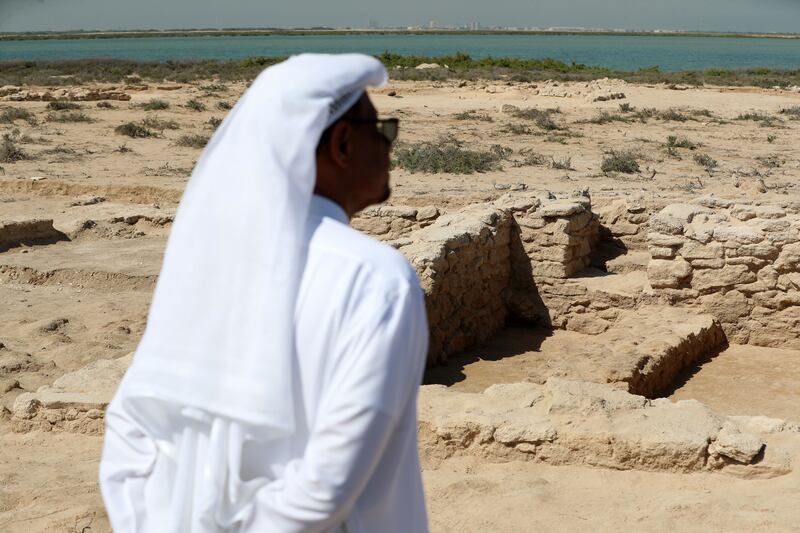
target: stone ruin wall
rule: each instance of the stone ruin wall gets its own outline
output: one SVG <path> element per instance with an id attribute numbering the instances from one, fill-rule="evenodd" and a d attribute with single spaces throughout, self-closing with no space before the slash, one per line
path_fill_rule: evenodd
<path id="1" fill-rule="evenodd" d="M 574 289 L 565 291 L 561 288 L 569 277 L 589 265 L 591 252 L 598 233 L 598 221 L 591 211 L 590 199 L 584 197 L 557 200 L 532 194 L 508 194 L 495 202 L 471 205 L 443 215 L 434 207 L 416 208 L 388 206 L 368 210 L 353 220 L 353 226 L 383 240 L 400 250 L 415 267 L 425 292 L 430 332 L 429 364 L 444 363 L 448 357 L 487 340 L 505 326 L 508 317 L 564 327 L 571 316 L 584 311 L 573 312 Z M 587 300 L 577 305 L 590 305 Z"/>
<path id="2" fill-rule="evenodd" d="M 800 227 L 800 204 L 762 205 L 738 204 L 732 201 L 707 197 L 690 204 L 670 204 L 651 219 L 647 239 L 651 257 L 647 271 L 649 282 L 654 293 L 668 304 L 698 308 L 716 317 L 720 322 L 730 342 L 772 347 L 800 348 Z"/>

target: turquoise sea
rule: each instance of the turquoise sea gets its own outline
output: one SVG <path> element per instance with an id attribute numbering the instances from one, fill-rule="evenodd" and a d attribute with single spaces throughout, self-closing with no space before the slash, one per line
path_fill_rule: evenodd
<path id="1" fill-rule="evenodd" d="M 800 39 L 738 38 L 676 36 L 551 35 L 470 34 L 446 35 L 343 34 L 339 35 L 299 35 L 168 37 L 58 40 L 0 41 L 0 60 L 37 60 L 100 58 L 122 58 L 140 60 L 234 59 L 256 56 L 279 56 L 307 52 L 360 52 L 374 54 L 389 51 L 404 54 L 435 56 L 464 52 L 476 57 L 550 58 L 627 71 L 657 66 L 664 71 L 694 70 L 708 68 L 735 68 L 764 67 L 782 69 L 800 69 Z"/>

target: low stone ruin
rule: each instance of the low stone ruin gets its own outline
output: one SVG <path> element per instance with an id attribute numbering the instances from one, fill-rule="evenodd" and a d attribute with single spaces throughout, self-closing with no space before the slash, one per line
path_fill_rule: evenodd
<path id="1" fill-rule="evenodd" d="M 651 219 L 648 241 L 651 258 L 647 270 L 649 281 L 654 293 L 662 297 L 669 304 L 701 310 L 717 317 L 731 342 L 771 347 L 800 348 L 800 216 L 800 206 L 750 205 L 714 198 L 701 198 L 694 204 L 670 204 Z"/>
<path id="2" fill-rule="evenodd" d="M 129 101 L 132 97 L 125 92 L 114 87 L 96 88 L 77 88 L 73 87 L 51 88 L 37 90 L 14 86 L 6 86 L 0 87 L 0 99 L 8 101 L 51 101 L 55 100 L 70 101 L 97 101 L 104 100 Z"/>

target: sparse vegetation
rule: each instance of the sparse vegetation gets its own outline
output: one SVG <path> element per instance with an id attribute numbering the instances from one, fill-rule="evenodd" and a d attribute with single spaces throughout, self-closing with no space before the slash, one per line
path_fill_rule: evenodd
<path id="1" fill-rule="evenodd" d="M 2 142 L 0 142 L 0 162 L 7 163 L 14 163 L 21 160 L 29 159 L 29 156 L 24 151 L 17 147 L 15 143 L 8 138 L 4 138 Z"/>
<path id="2" fill-rule="evenodd" d="M 47 115 L 46 119 L 51 122 L 64 123 L 90 123 L 94 121 L 91 117 L 81 112 L 72 112 L 68 113 L 61 113 L 55 114 L 51 113 Z"/>
<path id="3" fill-rule="evenodd" d="M 232 109 L 232 105 L 228 102 L 226 101 L 221 101 L 217 102 L 216 107 L 218 110 L 227 111 L 231 109 Z"/>
<path id="4" fill-rule="evenodd" d="M 533 151 L 521 152 L 522 157 L 523 156 L 521 160 L 514 160 L 511 165 L 515 167 L 530 166 L 537 166 L 546 165 L 548 162 L 548 158 L 543 155 Z"/>
<path id="5" fill-rule="evenodd" d="M 74 102 L 59 100 L 55 100 L 49 102 L 47 106 L 46 106 L 48 110 L 57 111 L 72 110 L 76 110 L 81 108 L 81 106 Z"/>
<path id="6" fill-rule="evenodd" d="M 213 117 L 209 119 L 208 123 L 211 128 L 216 130 L 221 124 L 223 120 L 223 119 L 217 117 Z"/>
<path id="7" fill-rule="evenodd" d="M 470 174 L 477 172 L 485 172 L 499 168 L 501 160 L 508 155 L 509 149 L 495 146 L 490 150 L 470 150 L 462 148 L 462 143 L 451 137 L 444 137 L 435 142 L 424 142 L 398 147 L 393 164 L 410 172 Z"/>
<path id="8" fill-rule="evenodd" d="M 25 109 L 19 108 L 9 108 L 0 112 L 0 123 L 5 123 L 12 124 L 18 120 L 24 120 L 31 124 L 35 124 L 36 120 L 33 114 Z"/>
<path id="9" fill-rule="evenodd" d="M 475 120 L 487 122 L 493 122 L 493 118 L 485 113 L 480 113 L 475 110 L 468 110 L 463 112 L 455 114 L 454 117 L 457 120 Z"/>
<path id="10" fill-rule="evenodd" d="M 775 125 L 781 121 L 777 118 L 767 113 L 761 112 L 751 111 L 746 113 L 743 113 L 736 117 L 736 120 L 746 120 L 759 122 L 761 127 L 771 127 Z"/>
<path id="11" fill-rule="evenodd" d="M 125 144 L 124 142 L 123 144 L 119 145 L 114 151 L 114 152 L 123 153 L 129 153 L 134 151 Z"/>
<path id="12" fill-rule="evenodd" d="M 191 99 L 187 102 L 186 107 L 188 108 L 198 112 L 201 112 L 206 110 L 206 105 L 196 99 Z"/>
<path id="13" fill-rule="evenodd" d="M 631 83 L 660 83 L 699 86 L 704 84 L 728 86 L 786 87 L 800 84 L 800 71 L 762 68 L 737 69 L 712 69 L 678 72 L 665 72 L 658 69 L 643 69 L 625 72 L 549 59 L 528 59 L 493 57 L 475 58 L 463 53 L 437 57 L 412 56 L 386 52 L 377 56 L 389 69 L 393 79 L 426 80 L 457 79 L 498 79 L 527 82 L 551 79 L 561 81 L 588 81 L 605 77 L 621 79 Z M 285 57 L 275 56 L 218 61 L 214 60 L 148 62 L 114 59 L 96 59 L 45 61 L 20 60 L 3 62 L 0 72 L 0 85 L 78 85 L 86 83 L 135 83 L 132 77 L 135 73 L 140 81 L 187 83 L 212 79 L 220 83 L 252 80 L 267 66 L 282 61 Z M 418 70 L 413 67 L 421 63 L 437 63 L 450 68 Z"/>
<path id="14" fill-rule="evenodd" d="M 640 172 L 640 168 L 637 155 L 633 152 L 629 151 L 612 151 L 605 157 L 601 163 L 601 170 L 603 173 L 614 172 L 631 174 Z"/>
<path id="15" fill-rule="evenodd" d="M 695 150 L 701 145 L 693 142 L 688 139 L 689 138 L 677 136 L 672 135 L 667 137 L 667 141 L 666 146 L 669 148 L 685 148 L 691 150 Z"/>
<path id="16" fill-rule="evenodd" d="M 718 162 L 707 154 L 698 154 L 694 156 L 694 161 L 699 165 L 710 171 L 718 166 Z"/>
<path id="17" fill-rule="evenodd" d="M 788 108 L 784 108 L 780 110 L 780 114 L 788 116 L 792 120 L 800 120 L 800 106 L 795 106 Z"/>
<path id="18" fill-rule="evenodd" d="M 547 131 L 552 131 L 566 129 L 562 126 L 559 126 L 552 118 L 553 113 L 554 114 L 560 113 L 560 110 L 556 108 L 545 109 L 532 108 L 522 109 L 512 111 L 512 117 L 533 121 L 540 129 Z"/>
<path id="19" fill-rule="evenodd" d="M 565 157 L 561 159 L 555 159 L 554 156 L 551 160 L 550 167 L 554 169 L 565 170 L 575 170 L 571 164 L 571 157 Z"/>
<path id="20" fill-rule="evenodd" d="M 629 113 L 635 111 L 635 107 L 628 103 L 621 103 L 620 105 L 619 103 L 619 108 L 620 112 L 625 113 Z"/>
<path id="21" fill-rule="evenodd" d="M 518 124 L 508 123 L 500 130 L 503 132 L 510 133 L 516 135 L 527 135 L 532 133 L 532 130 L 526 125 L 522 124 Z"/>
<path id="22" fill-rule="evenodd" d="M 209 142 L 209 137 L 205 135 L 197 134 L 188 134 L 180 137 L 176 142 L 178 146 L 194 148 L 203 148 Z"/>
<path id="23" fill-rule="evenodd" d="M 163 100 L 159 99 L 153 99 L 149 101 L 140 105 L 141 108 L 147 111 L 156 111 L 165 110 L 170 107 L 169 103 Z"/>
<path id="24" fill-rule="evenodd" d="M 201 86 L 200 89 L 205 91 L 208 93 L 216 93 L 228 91 L 228 87 L 226 85 L 218 83 L 214 83 Z"/>
<path id="25" fill-rule="evenodd" d="M 116 127 L 114 131 L 118 134 L 125 135 L 134 138 L 143 138 L 156 136 L 154 132 L 143 126 L 132 122 L 128 122 Z"/>
<path id="26" fill-rule="evenodd" d="M 111 102 L 105 101 L 98 101 L 96 105 L 97 108 L 106 109 L 115 109 L 115 106 L 110 103 Z"/>
<path id="27" fill-rule="evenodd" d="M 763 167 L 771 169 L 776 168 L 780 168 L 784 162 L 776 155 L 772 155 L 768 156 L 760 156 L 755 158 Z"/>
<path id="28" fill-rule="evenodd" d="M 767 142 L 771 144 L 777 139 L 777 136 L 772 134 L 768 134 L 770 135 L 767 135 Z"/>
<path id="29" fill-rule="evenodd" d="M 583 123 L 587 123 L 596 124 L 600 125 L 605 124 L 612 122 L 622 122 L 627 123 L 632 120 L 619 114 L 613 114 L 603 111 L 597 115 L 597 116 L 587 120 L 583 121 Z"/>
<path id="30" fill-rule="evenodd" d="M 179 124 L 175 121 L 171 120 L 163 120 L 156 117 L 147 117 L 141 122 L 144 127 L 159 130 L 163 130 L 167 129 L 172 130 L 176 130 L 180 128 Z"/>

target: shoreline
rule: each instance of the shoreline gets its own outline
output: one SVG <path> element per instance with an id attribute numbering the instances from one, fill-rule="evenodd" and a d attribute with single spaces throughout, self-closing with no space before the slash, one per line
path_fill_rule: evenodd
<path id="1" fill-rule="evenodd" d="M 761 39 L 800 39 L 800 34 L 782 33 L 744 33 L 736 32 L 670 31 L 558 30 L 533 29 L 529 30 L 499 30 L 483 29 L 479 30 L 441 29 L 404 29 L 384 28 L 378 29 L 344 28 L 340 29 L 330 28 L 305 28 L 297 29 L 265 28 L 263 29 L 192 29 L 108 31 L 100 30 L 57 32 L 12 32 L 0 33 L 0 41 L 50 40 L 99 39 L 128 38 L 211 37 L 260 36 L 285 35 L 296 36 L 321 35 L 501 35 L 606 36 L 686 37 Z"/>
<path id="2" fill-rule="evenodd" d="M 605 78 L 620 79 L 630 83 L 672 85 L 676 88 L 712 86 L 726 87 L 791 88 L 800 87 L 800 69 L 774 69 L 759 67 L 740 69 L 710 68 L 704 70 L 664 71 L 656 67 L 631 71 L 623 71 L 551 59 L 475 58 L 463 53 L 444 56 L 416 56 L 385 52 L 376 56 L 389 70 L 391 79 L 413 81 L 480 80 L 497 80 L 520 83 L 551 80 L 561 82 L 582 82 Z M 36 60 L 12 60 L 0 61 L 0 86 L 55 86 L 105 83 L 134 85 L 144 82 L 162 83 L 166 82 L 187 83 L 212 79 L 223 81 L 246 81 L 254 79 L 265 67 L 283 60 L 285 56 L 264 56 L 227 60 L 143 61 L 118 59 Z M 427 68 L 417 68 L 426 63 Z"/>

